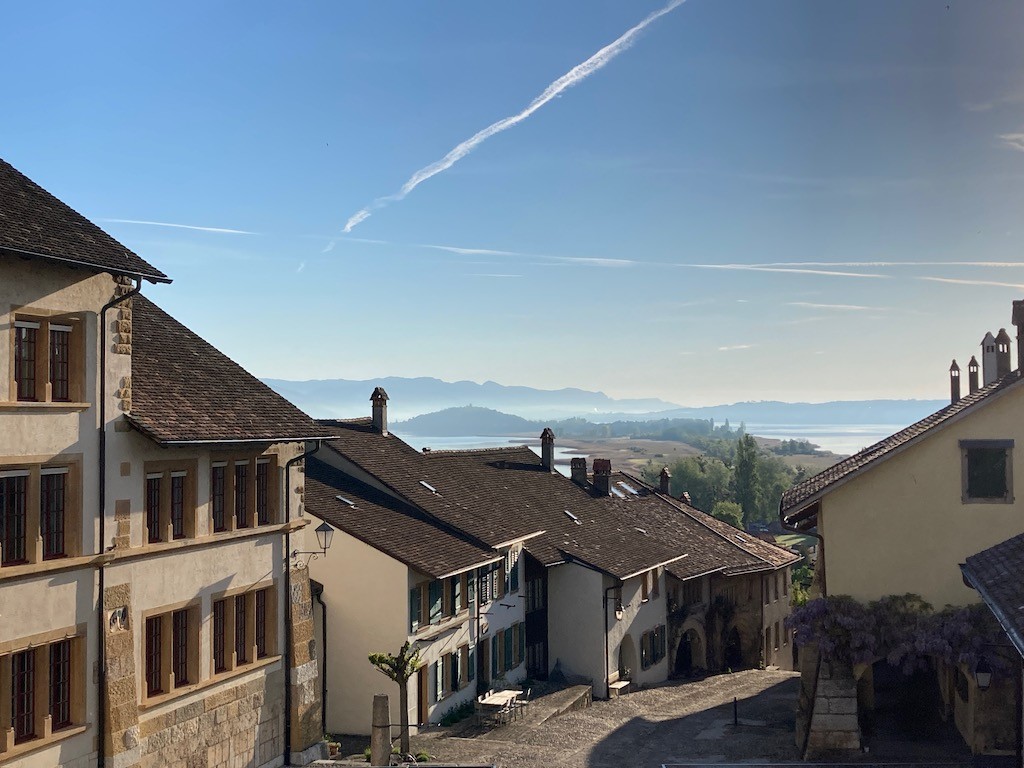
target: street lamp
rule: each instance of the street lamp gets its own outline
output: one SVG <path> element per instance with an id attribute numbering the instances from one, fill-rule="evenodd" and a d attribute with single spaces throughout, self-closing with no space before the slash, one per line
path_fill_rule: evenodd
<path id="1" fill-rule="evenodd" d="M 310 560 L 315 559 L 321 554 L 325 556 L 332 543 L 334 529 L 327 522 L 322 522 L 315 530 L 317 541 L 320 551 L 303 551 L 295 550 L 290 554 L 294 558 L 302 554 L 310 555 Z"/>
<path id="2" fill-rule="evenodd" d="M 992 670 L 983 656 L 978 663 L 975 670 L 976 683 L 979 690 L 983 691 L 987 691 L 991 685 L 992 675 Z"/>

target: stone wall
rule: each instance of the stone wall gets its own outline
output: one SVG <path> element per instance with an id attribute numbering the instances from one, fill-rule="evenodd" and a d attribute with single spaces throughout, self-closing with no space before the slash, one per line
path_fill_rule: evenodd
<path id="1" fill-rule="evenodd" d="M 140 759 L 137 764 L 141 768 L 259 768 L 263 766 L 281 766 L 283 761 L 283 673 L 276 671 L 244 683 L 222 688 L 202 699 L 143 720 L 140 729 Z"/>
<path id="2" fill-rule="evenodd" d="M 123 768 L 136 764 L 140 756 L 138 710 L 137 702 L 134 640 L 128 618 L 131 614 L 131 584 L 121 584 L 105 588 L 103 596 L 105 623 L 101 631 L 105 632 L 104 664 L 106 669 L 106 697 L 102 703 L 106 719 L 104 753 L 109 756 L 108 765 L 112 768 Z"/>
<path id="3" fill-rule="evenodd" d="M 861 746 L 861 737 L 858 719 L 857 687 L 852 670 L 822 662 L 819 666 L 811 716 L 805 759 L 833 750 L 859 750 Z"/>

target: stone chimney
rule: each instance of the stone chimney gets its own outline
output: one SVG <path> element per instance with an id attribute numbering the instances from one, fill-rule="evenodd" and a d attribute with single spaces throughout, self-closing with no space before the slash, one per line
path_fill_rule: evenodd
<path id="1" fill-rule="evenodd" d="M 578 485 L 585 486 L 587 482 L 587 460 L 583 457 L 573 457 L 571 460 L 571 480 Z"/>
<path id="2" fill-rule="evenodd" d="M 540 436 L 541 442 L 541 454 L 542 464 L 548 472 L 554 472 L 554 444 L 555 436 L 552 430 L 546 427 L 542 432 Z"/>
<path id="3" fill-rule="evenodd" d="M 597 495 L 604 496 L 609 496 L 611 493 L 611 463 L 610 459 L 595 459 L 593 463 L 593 486 Z"/>
<path id="4" fill-rule="evenodd" d="M 680 500 L 687 504 L 687 505 L 692 506 L 692 501 L 691 497 L 689 493 L 684 491 L 680 496 Z"/>
<path id="5" fill-rule="evenodd" d="M 664 495 L 670 495 L 670 487 L 671 475 L 667 467 L 663 467 L 659 476 L 659 492 Z"/>
<path id="6" fill-rule="evenodd" d="M 381 387 L 376 387 L 373 392 L 370 399 L 372 403 L 372 426 L 374 430 L 384 436 L 388 436 L 387 413 L 387 402 L 389 398 L 385 390 Z"/>
<path id="7" fill-rule="evenodd" d="M 950 378 L 950 396 L 951 404 L 955 404 L 961 397 L 960 368 L 954 358 L 949 370 Z"/>
<path id="8" fill-rule="evenodd" d="M 979 365 L 975 356 L 972 356 L 968 364 L 969 384 L 969 392 L 972 393 L 976 392 L 979 388 Z"/>
<path id="9" fill-rule="evenodd" d="M 982 385 L 987 386 L 997 379 L 996 370 L 997 366 L 996 359 L 996 341 L 991 332 L 987 332 L 981 343 L 982 347 Z"/>
<path id="10" fill-rule="evenodd" d="M 1024 300 L 1014 300 L 1012 304 L 1012 324 L 1017 328 L 1017 368 L 1019 375 L 1024 376 Z"/>

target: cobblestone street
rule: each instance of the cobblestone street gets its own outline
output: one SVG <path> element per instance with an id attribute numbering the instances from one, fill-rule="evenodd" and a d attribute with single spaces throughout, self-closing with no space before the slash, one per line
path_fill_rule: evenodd
<path id="1" fill-rule="evenodd" d="M 527 722 L 501 727 L 481 738 L 450 737 L 445 731 L 426 734 L 413 738 L 413 752 L 425 748 L 436 760 L 455 763 L 490 763 L 509 768 L 536 768 L 556 766 L 571 768 L 619 768 L 623 766 L 654 768 L 673 762 L 748 760 L 783 761 L 798 759 L 792 737 L 798 677 L 795 673 L 749 670 L 688 683 L 671 684 L 640 691 L 612 701 L 597 701 L 588 709 L 571 712 L 535 726 Z M 733 697 L 738 699 L 739 726 L 733 726 Z"/>

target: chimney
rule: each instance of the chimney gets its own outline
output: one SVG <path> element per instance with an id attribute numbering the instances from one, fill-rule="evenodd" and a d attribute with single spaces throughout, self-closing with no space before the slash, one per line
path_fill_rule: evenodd
<path id="1" fill-rule="evenodd" d="M 692 501 L 691 497 L 689 493 L 684 491 L 680 496 L 680 500 L 687 504 L 687 505 L 692 506 Z"/>
<path id="2" fill-rule="evenodd" d="M 972 393 L 976 392 L 979 388 L 979 365 L 975 356 L 972 356 L 968 364 L 969 384 L 969 392 Z"/>
<path id="3" fill-rule="evenodd" d="M 585 486 L 587 482 L 587 460 L 583 457 L 573 457 L 571 460 L 571 480 L 578 485 Z"/>
<path id="4" fill-rule="evenodd" d="M 949 370 L 950 378 L 950 393 L 951 404 L 955 404 L 961 397 L 960 374 L 960 368 L 954 358 Z"/>
<path id="5" fill-rule="evenodd" d="M 1017 368 L 1019 375 L 1024 376 L 1024 300 L 1014 300 L 1012 304 L 1012 324 L 1017 328 Z"/>
<path id="6" fill-rule="evenodd" d="M 609 496 L 611 493 L 611 461 L 608 459 L 595 459 L 593 463 L 593 484 L 596 494 L 602 496 Z"/>
<path id="7" fill-rule="evenodd" d="M 1010 352 L 1011 340 L 1005 329 L 1001 328 L 995 339 L 996 345 L 996 378 L 1000 379 L 1008 374 L 1011 369 L 1011 357 Z"/>
<path id="8" fill-rule="evenodd" d="M 554 444 L 555 436 L 552 430 L 546 427 L 542 432 L 540 436 L 541 442 L 541 454 L 542 464 L 548 472 L 554 471 Z"/>
<path id="9" fill-rule="evenodd" d="M 997 377 L 996 372 L 997 365 L 996 360 L 996 341 L 991 332 L 987 332 L 981 343 L 982 345 L 982 385 L 986 386 L 995 381 Z"/>
<path id="10" fill-rule="evenodd" d="M 376 387 L 373 392 L 370 399 L 372 403 L 372 426 L 374 430 L 384 436 L 388 436 L 387 417 L 387 401 L 389 398 L 385 390 L 381 387 Z"/>
<path id="11" fill-rule="evenodd" d="M 659 492 L 664 495 L 670 495 L 670 487 L 671 475 L 667 467 L 663 467 L 659 476 Z"/>

